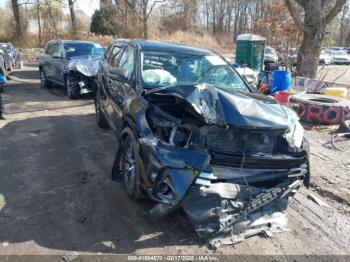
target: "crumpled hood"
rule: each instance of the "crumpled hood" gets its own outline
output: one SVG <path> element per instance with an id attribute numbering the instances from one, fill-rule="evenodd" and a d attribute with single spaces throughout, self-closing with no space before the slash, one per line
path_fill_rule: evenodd
<path id="1" fill-rule="evenodd" d="M 84 75 L 89 77 L 94 76 L 97 74 L 100 65 L 99 62 L 101 58 L 100 56 L 80 56 L 76 57 L 71 57 L 67 65 L 67 71 L 74 70 L 78 71 Z"/>
<path id="2" fill-rule="evenodd" d="M 238 92 L 232 93 L 227 92 L 207 84 L 198 85 L 173 86 L 159 92 L 155 92 L 149 95 L 155 95 L 159 96 L 163 95 L 172 96 L 185 100 L 199 115 L 201 115 L 207 124 L 226 125 L 231 125 L 244 128 L 253 128 L 276 129 L 284 130 L 289 129 L 298 121 L 298 117 L 295 112 L 287 107 L 283 106 L 267 96 L 253 93 L 242 93 Z"/>

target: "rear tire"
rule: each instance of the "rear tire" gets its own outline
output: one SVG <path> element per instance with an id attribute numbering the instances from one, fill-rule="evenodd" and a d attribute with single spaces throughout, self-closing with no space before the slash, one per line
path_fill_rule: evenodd
<path id="1" fill-rule="evenodd" d="M 103 129 L 105 129 L 109 128 L 109 125 L 103 112 L 101 107 L 100 96 L 100 91 L 101 90 L 97 89 L 95 97 L 95 114 L 96 122 L 99 127 Z"/>

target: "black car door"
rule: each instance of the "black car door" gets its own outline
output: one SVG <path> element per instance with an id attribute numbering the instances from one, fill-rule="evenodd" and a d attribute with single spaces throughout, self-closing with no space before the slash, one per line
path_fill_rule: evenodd
<path id="1" fill-rule="evenodd" d="M 53 60 L 52 56 L 55 49 L 57 49 L 57 41 L 52 41 L 47 44 L 47 45 L 45 52 L 41 58 L 41 65 L 45 73 L 48 80 L 53 81 L 53 68 L 52 64 Z"/>
<path id="2" fill-rule="evenodd" d="M 101 76 L 99 80 L 100 92 L 100 101 L 102 109 L 105 113 L 106 117 L 107 117 L 112 128 L 116 129 L 112 120 L 113 116 L 113 110 L 112 105 L 110 101 L 112 100 L 111 95 L 111 87 L 110 89 L 111 84 L 110 71 L 113 68 L 118 66 L 118 62 L 124 46 L 118 45 L 114 45 L 109 48 L 106 52 L 105 56 L 101 63 L 100 74 Z"/>
<path id="3" fill-rule="evenodd" d="M 118 62 L 111 67 L 109 72 L 107 82 L 108 80 L 109 96 L 109 102 L 111 106 L 112 114 L 111 119 L 118 137 L 121 133 L 123 124 L 123 116 L 124 108 L 127 98 L 132 95 L 133 91 L 134 79 L 135 56 L 133 47 L 127 45 L 124 49 Z"/>
<path id="4" fill-rule="evenodd" d="M 65 54 L 62 42 L 57 42 L 53 51 L 54 51 L 52 55 L 52 71 L 53 81 L 60 85 L 64 85 L 64 79 L 63 72 L 65 60 L 64 58 L 64 54 Z"/>

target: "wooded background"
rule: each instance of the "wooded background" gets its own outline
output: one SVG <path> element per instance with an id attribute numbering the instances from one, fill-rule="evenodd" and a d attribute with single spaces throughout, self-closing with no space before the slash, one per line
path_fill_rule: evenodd
<path id="1" fill-rule="evenodd" d="M 244 33 L 251 33 L 265 36 L 268 44 L 277 47 L 300 47 L 298 58 L 303 63 L 298 63 L 298 74 L 306 76 L 313 76 L 316 71 L 315 67 L 321 46 L 350 46 L 350 1 L 344 0 L 175 0 L 99 0 L 100 6 L 90 17 L 77 8 L 77 3 L 82 1 L 88 3 L 95 0 L 9 0 L 0 11 L 0 41 L 11 41 L 20 46 L 26 47 L 41 46 L 47 41 L 54 38 L 61 38 L 90 39 L 106 44 L 113 38 L 145 38 L 171 40 L 175 42 L 204 42 L 203 46 L 214 48 L 218 47 L 232 52 L 237 35 Z"/>

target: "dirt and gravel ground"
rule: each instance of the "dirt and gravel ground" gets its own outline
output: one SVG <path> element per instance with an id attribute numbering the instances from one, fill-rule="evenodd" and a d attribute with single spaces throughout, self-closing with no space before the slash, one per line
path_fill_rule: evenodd
<path id="1" fill-rule="evenodd" d="M 253 237 L 235 245 L 222 247 L 216 252 L 211 251 L 199 241 L 184 214 L 180 211 L 164 219 L 155 225 L 148 224 L 143 216 L 144 211 L 151 207 L 152 203 L 147 201 L 134 202 L 127 197 L 120 184 L 111 181 L 110 173 L 117 142 L 111 131 L 103 131 L 96 126 L 94 118 L 94 108 L 92 100 L 88 97 L 78 100 L 69 100 L 58 87 L 47 90 L 40 88 L 37 68 L 32 64 L 19 71 L 13 72 L 14 79 L 9 82 L 5 89 L 3 96 L 6 120 L 0 120 L 0 255 L 53 254 L 63 255 L 72 254 L 163 254 L 182 255 L 234 254 L 295 255 L 350 255 L 350 140 L 337 143 L 343 151 L 333 150 L 329 144 L 331 130 L 315 131 L 307 131 L 307 136 L 310 140 L 312 153 L 312 185 L 309 191 L 303 187 L 291 202 L 289 210 L 289 222 L 290 232 L 275 235 L 271 238 Z M 324 202 L 324 206 L 317 204 L 308 197 L 310 193 Z"/>

